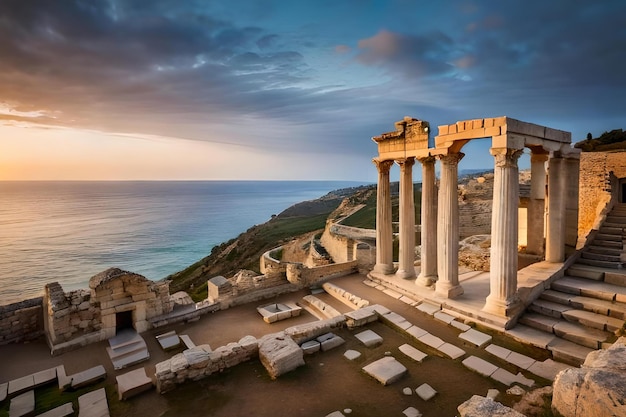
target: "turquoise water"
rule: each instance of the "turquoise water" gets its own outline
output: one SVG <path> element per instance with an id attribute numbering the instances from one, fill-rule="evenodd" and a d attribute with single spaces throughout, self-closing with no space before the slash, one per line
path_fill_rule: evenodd
<path id="1" fill-rule="evenodd" d="M 235 237 L 253 225 L 263 223 L 295 203 L 318 198 L 335 189 L 356 186 L 361 183 L 332 181 L 200 181 L 196 182 L 0 182 L 0 305 L 42 295 L 45 283 L 59 281 L 66 291 L 79 288 L 87 288 L 90 277 L 110 267 L 117 267 L 141 274 L 156 281 L 182 269 L 209 254 L 214 246 Z"/>

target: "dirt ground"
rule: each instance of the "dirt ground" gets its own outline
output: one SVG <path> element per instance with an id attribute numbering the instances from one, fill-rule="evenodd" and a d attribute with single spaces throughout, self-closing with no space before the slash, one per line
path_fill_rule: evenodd
<path id="1" fill-rule="evenodd" d="M 0 346 L 0 383 L 61 364 L 69 374 L 102 364 L 107 372 L 107 380 L 91 388 L 106 387 L 112 417 L 203 416 L 324 416 L 336 410 L 352 409 L 351 416 L 401 416 L 404 409 L 413 406 L 426 416 L 456 416 L 458 405 L 476 394 L 484 396 L 491 387 L 501 391 L 497 400 L 511 406 L 519 398 L 505 394 L 506 386 L 470 371 L 461 364 L 461 359 L 453 360 L 439 356 L 438 352 L 426 346 L 410 340 L 402 334 L 379 322 L 365 326 L 383 337 L 385 343 L 375 348 L 366 348 L 353 336 L 365 328 L 353 330 L 342 329 L 335 332 L 346 340 L 346 344 L 332 350 L 305 356 L 306 365 L 272 381 L 259 361 L 253 360 L 198 382 L 187 383 L 164 395 L 150 391 L 123 402 L 118 402 L 114 376 L 145 366 L 147 374 L 154 376 L 155 364 L 172 356 L 179 351 L 164 352 L 157 344 L 155 336 L 170 330 L 189 335 L 196 344 L 208 343 L 215 348 L 249 335 L 257 337 L 282 330 L 287 327 L 317 320 L 314 316 L 305 311 L 298 317 L 271 324 L 265 324 L 255 308 L 263 302 L 237 307 L 207 315 L 195 323 L 174 325 L 143 333 L 151 355 L 150 361 L 116 372 L 106 353 L 107 342 L 98 343 L 52 358 L 43 340 L 28 344 Z M 519 370 L 458 339 L 459 331 L 438 321 L 414 308 L 363 284 L 364 276 L 356 274 L 332 281 L 337 285 L 373 303 L 382 304 L 435 335 L 464 349 L 468 355 L 479 356 L 516 374 Z M 360 368 L 389 353 L 408 368 L 408 373 L 399 381 L 385 387 L 365 374 Z M 516 344 L 507 338 L 494 334 L 494 342 L 541 360 L 546 358 L 545 352 Z M 401 392 L 404 387 L 416 388 L 426 382 L 439 393 L 427 403 L 414 394 L 407 396 Z M 400 353 L 397 347 L 408 342 L 429 355 L 422 363 L 417 363 Z M 309 292 L 301 291 L 273 299 L 268 302 L 297 301 Z M 323 299 L 341 312 L 349 311 L 348 307 L 326 294 L 321 294 Z M 348 349 L 358 350 L 363 355 L 352 363 L 342 355 Z M 550 383 L 524 371 L 525 376 L 535 379 L 540 387 Z"/>

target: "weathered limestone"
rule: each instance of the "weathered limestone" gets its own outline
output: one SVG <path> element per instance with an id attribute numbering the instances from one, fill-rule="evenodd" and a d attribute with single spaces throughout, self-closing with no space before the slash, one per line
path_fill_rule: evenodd
<path id="1" fill-rule="evenodd" d="M 451 153 L 451 154 L 439 156 L 441 163 L 441 176 L 438 203 L 437 236 L 437 266 L 438 281 L 435 286 L 436 293 L 446 298 L 455 298 L 463 293 L 463 288 L 459 285 L 458 272 L 459 227 L 457 190 L 458 186 L 458 164 L 465 154 L 459 153 Z"/>
<path id="2" fill-rule="evenodd" d="M 546 189 L 546 173 L 545 164 L 549 157 L 548 153 L 533 149 L 531 155 L 531 182 L 530 199 L 527 212 L 527 245 L 526 252 L 530 254 L 539 255 L 543 255 L 545 251 L 544 247 L 545 225 L 544 221 L 546 209 L 545 205 Z"/>
<path id="3" fill-rule="evenodd" d="M 30 390 L 15 397 L 11 399 L 9 410 L 9 417 L 21 417 L 30 415 L 34 412 L 35 406 L 35 398 L 34 391 Z"/>
<path id="4" fill-rule="evenodd" d="M 563 262 L 565 255 L 565 193 L 567 185 L 567 179 L 565 173 L 565 163 L 561 153 L 557 153 L 549 160 L 548 191 L 548 212 L 547 223 L 546 246 L 546 254 L 545 259 L 549 262 Z"/>
<path id="5" fill-rule="evenodd" d="M 437 192 L 435 172 L 435 163 L 436 159 L 431 156 L 423 158 L 419 158 L 422 168 L 422 188 L 421 211 L 421 269 L 416 284 L 430 287 L 437 279 Z"/>
<path id="6" fill-rule="evenodd" d="M 393 272 L 394 268 L 393 264 L 392 227 L 392 211 L 390 185 L 389 171 L 391 166 L 393 165 L 393 161 L 385 160 L 381 161 L 374 158 L 378 171 L 377 204 L 376 229 L 376 243 L 377 247 L 376 254 L 376 264 L 373 271 L 384 274 L 389 274 Z"/>
<path id="7" fill-rule="evenodd" d="M 459 405 L 457 409 L 460 413 L 460 417 L 482 417 L 486 416 L 507 417 L 525 417 L 524 415 L 508 407 L 489 398 L 474 395 L 470 399 Z"/>
<path id="8" fill-rule="evenodd" d="M 267 370 L 271 378 L 274 379 L 283 374 L 291 371 L 305 364 L 303 357 L 303 353 L 297 343 L 283 332 L 279 332 L 264 336 L 258 341 L 259 351 L 259 357 L 262 363 Z"/>
<path id="9" fill-rule="evenodd" d="M 620 337 L 609 349 L 593 351 L 589 353 L 582 367 L 566 369 L 558 374 L 554 382 L 552 408 L 564 417 L 568 417 L 626 415 L 626 405 L 623 400 L 626 396 L 626 337 Z"/>
<path id="10" fill-rule="evenodd" d="M 393 357 L 387 356 L 369 364 L 361 369 L 385 386 L 393 383 L 400 379 L 407 371 L 406 367 L 405 367 Z"/>
<path id="11" fill-rule="evenodd" d="M 153 387 L 152 380 L 147 376 L 144 368 L 141 368 L 116 376 L 117 387 L 119 395 L 119 400 L 126 400 L 145 391 L 149 390 Z"/>
<path id="12" fill-rule="evenodd" d="M 355 334 L 356 338 L 367 347 L 374 347 L 383 344 L 383 338 L 373 331 L 368 329 L 362 332 Z"/>
<path id="13" fill-rule="evenodd" d="M 396 274 L 399 278 L 406 279 L 415 278 L 414 258 L 415 250 L 415 212 L 412 173 L 412 168 L 415 162 L 415 158 L 406 158 L 402 160 L 396 161 L 400 167 L 400 190 L 399 213 L 399 242 L 398 269 Z"/>
<path id="14" fill-rule="evenodd" d="M 78 417 L 109 417 L 109 410 L 106 396 L 106 392 L 104 388 L 99 389 L 82 395 L 78 397 L 79 410 Z"/>

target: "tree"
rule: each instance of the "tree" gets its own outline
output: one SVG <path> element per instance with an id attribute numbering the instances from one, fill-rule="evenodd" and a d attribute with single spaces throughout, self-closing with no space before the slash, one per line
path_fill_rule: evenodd
<path id="1" fill-rule="evenodd" d="M 591 133 L 589 132 L 586 137 L 587 140 L 592 140 L 593 137 Z"/>

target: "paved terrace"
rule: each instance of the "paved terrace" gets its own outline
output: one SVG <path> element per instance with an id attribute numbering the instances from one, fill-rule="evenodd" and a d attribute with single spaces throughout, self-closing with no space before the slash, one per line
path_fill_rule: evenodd
<path id="1" fill-rule="evenodd" d="M 264 322 L 256 309 L 261 303 L 240 306 L 205 316 L 195 323 L 175 325 L 142 333 L 151 355 L 149 361 L 121 370 L 115 370 L 106 352 L 107 342 L 101 342 L 52 358 L 44 341 L 20 345 L 0 346 L 0 384 L 63 364 L 69 375 L 100 365 L 104 366 L 108 379 L 85 390 L 95 390 L 105 386 L 112 416 L 125 415 L 136 417 L 162 415 L 168 411 L 177 415 L 196 415 L 199 408 L 214 416 L 241 415 L 279 415 L 322 416 L 354 410 L 355 415 L 406 415 L 403 411 L 417 409 L 425 415 L 455 415 L 457 406 L 475 394 L 485 396 L 490 388 L 500 391 L 497 400 L 512 404 L 521 397 L 505 392 L 515 385 L 525 388 L 549 385 L 556 372 L 567 366 L 553 361 L 545 351 L 522 345 L 496 332 L 483 328 L 474 328 L 430 303 L 380 286 L 363 275 L 356 274 L 333 280 L 333 284 L 375 304 L 383 310 L 379 320 L 354 330 L 339 329 L 338 333 L 347 343 L 330 351 L 305 356 L 306 365 L 274 381 L 270 381 L 263 366 L 255 360 L 204 380 L 183 385 L 168 394 L 160 395 L 152 390 L 120 403 L 117 399 L 115 377 L 135 369 L 145 368 L 147 375 L 154 378 L 155 364 L 173 356 L 177 351 L 164 351 L 157 343 L 156 336 L 170 330 L 187 335 L 196 344 L 207 343 L 216 349 L 249 334 L 258 338 L 294 325 L 317 321 L 317 317 L 307 311 L 296 317 L 270 324 Z M 385 387 L 362 370 L 369 364 L 388 356 L 394 357 L 407 372 Z M 482 292 L 489 286 L 482 274 L 464 274 L 462 284 L 465 288 L 464 300 L 471 304 L 474 294 L 484 302 Z M 326 292 L 315 296 L 343 314 L 354 310 Z M 277 303 L 299 302 L 309 292 L 302 291 L 276 298 Z M 375 343 L 367 345 L 355 335 L 367 330 L 374 332 Z M 395 283 L 399 286 L 413 284 L 403 280 Z"/>

